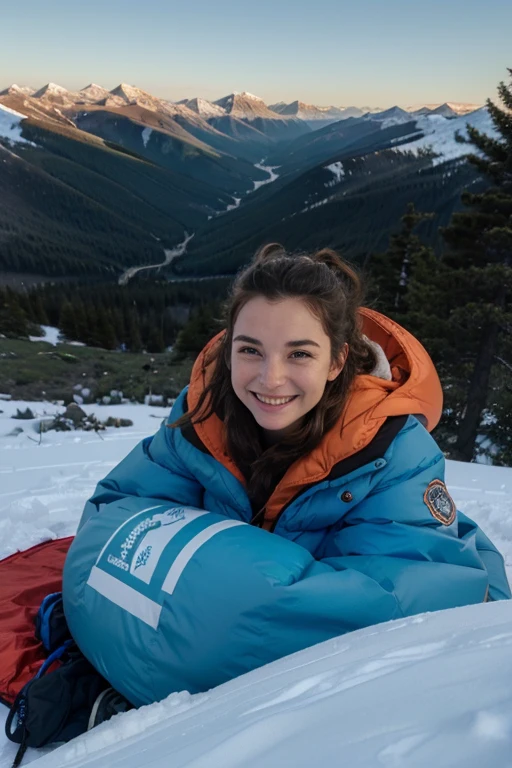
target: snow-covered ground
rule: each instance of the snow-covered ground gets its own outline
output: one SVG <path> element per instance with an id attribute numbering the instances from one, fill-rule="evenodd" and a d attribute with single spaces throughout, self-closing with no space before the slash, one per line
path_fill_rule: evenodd
<path id="1" fill-rule="evenodd" d="M 7 107 L 0 103 L 0 137 L 7 139 L 11 142 L 31 143 L 22 138 L 20 124 L 22 120 L 26 119 L 26 116 Z"/>
<path id="2" fill-rule="evenodd" d="M 152 768 L 303 768 L 331 766 L 425 768 L 450 766 L 508 768 L 512 765 L 512 601 L 474 606 L 429 614 L 372 627 L 324 643 L 254 671 L 203 695 L 175 694 L 164 701 L 124 714 L 48 754 L 30 749 L 23 762 L 39 761 L 41 768 L 87 767 L 94 768 L 140 768 L 141 763 Z M 85 502 L 100 479 L 143 437 L 156 431 L 168 409 L 138 405 L 82 406 L 103 420 L 110 415 L 133 419 L 133 428 L 108 428 L 101 436 L 85 432 L 44 433 L 40 446 L 33 422 L 11 419 L 17 408 L 29 407 L 40 418 L 60 409 L 49 403 L 23 403 L 0 399 L 0 558 L 43 540 L 73 534 Z M 505 555 L 508 572 L 512 579 L 512 469 L 447 462 L 448 485 L 459 507 L 476 519 Z M 0 737 L 0 768 L 10 767 L 17 747 Z M 15 426 L 24 428 L 17 436 L 9 435 Z M 0 706 L 1 724 L 7 710 Z"/>

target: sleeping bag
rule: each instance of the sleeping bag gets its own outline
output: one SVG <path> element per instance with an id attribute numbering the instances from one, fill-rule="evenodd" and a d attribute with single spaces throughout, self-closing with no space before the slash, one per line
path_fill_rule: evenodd
<path id="1" fill-rule="evenodd" d="M 196 694 L 281 657 L 358 627 L 358 613 L 363 624 L 365 607 L 354 604 L 347 613 L 348 596 L 340 589 L 339 576 L 331 566 L 316 561 L 305 548 L 259 528 L 198 509 L 159 504 L 127 516 L 126 506 L 141 500 L 127 499 L 123 505 L 106 505 L 101 514 L 91 518 L 75 537 L 65 564 L 63 583 L 64 606 L 69 628 L 81 650 L 105 678 L 134 705 L 147 704 L 184 689 Z M 381 621 L 398 615 L 393 595 L 382 590 L 379 601 Z M 351 579 L 364 579 L 363 575 L 353 571 Z"/>

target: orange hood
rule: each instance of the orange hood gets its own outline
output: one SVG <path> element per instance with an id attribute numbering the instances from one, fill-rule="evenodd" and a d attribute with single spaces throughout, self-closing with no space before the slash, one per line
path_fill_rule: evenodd
<path id="1" fill-rule="evenodd" d="M 356 377 L 344 411 L 336 425 L 325 435 L 320 443 L 313 451 L 294 463 L 276 487 L 266 506 L 265 522 L 267 527 L 279 513 L 280 509 L 304 486 L 320 481 L 328 475 L 334 465 L 362 449 L 369 444 L 388 417 L 413 414 L 423 416 L 430 432 L 440 420 L 442 405 L 442 391 L 438 375 L 428 354 L 418 340 L 392 320 L 373 310 L 362 308 L 363 331 L 368 338 L 380 345 L 390 363 L 393 379 L 389 381 L 367 374 Z M 194 425 L 194 429 L 211 454 L 245 485 L 245 480 L 233 460 L 227 455 L 226 440 L 223 423 L 215 414 L 205 421 Z M 224 334 L 223 330 L 209 342 L 197 359 L 193 367 L 188 394 L 189 411 L 195 407 L 211 373 L 205 362 L 206 355 Z"/>

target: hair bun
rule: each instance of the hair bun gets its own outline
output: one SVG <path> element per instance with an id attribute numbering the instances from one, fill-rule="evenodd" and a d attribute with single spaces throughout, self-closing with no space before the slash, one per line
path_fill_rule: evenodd
<path id="1" fill-rule="evenodd" d="M 361 303 L 363 298 L 363 288 L 362 283 L 356 271 L 352 268 L 348 262 L 344 261 L 337 252 L 329 248 L 324 248 L 310 255 L 313 260 L 324 264 L 335 273 L 338 278 L 343 284 L 345 289 L 352 299 L 358 303 Z"/>
<path id="2" fill-rule="evenodd" d="M 288 255 L 285 249 L 281 244 L 277 243 L 270 243 L 261 247 L 256 253 L 254 259 L 254 263 L 259 264 L 263 263 L 273 258 L 281 256 L 288 256 Z"/>

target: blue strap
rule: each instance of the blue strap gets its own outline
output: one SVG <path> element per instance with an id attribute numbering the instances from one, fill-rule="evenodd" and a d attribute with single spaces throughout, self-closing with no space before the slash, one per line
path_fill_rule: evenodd
<path id="1" fill-rule="evenodd" d="M 73 643 L 72 639 L 67 640 L 58 648 L 52 653 L 51 653 L 41 666 L 36 675 L 34 679 L 37 679 L 44 675 L 48 668 L 52 663 L 60 658 L 65 652 L 69 646 Z"/>
<path id="2" fill-rule="evenodd" d="M 55 605 L 62 597 L 62 592 L 56 592 L 48 595 L 44 598 L 39 609 L 37 618 L 39 625 L 39 630 L 40 638 L 45 648 L 48 650 L 50 646 L 50 616 Z"/>

